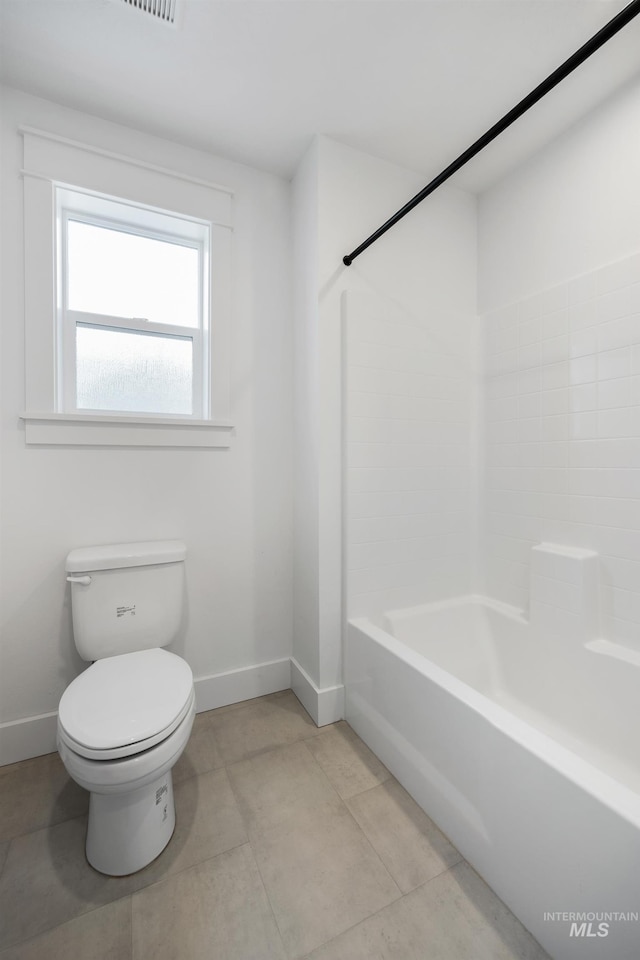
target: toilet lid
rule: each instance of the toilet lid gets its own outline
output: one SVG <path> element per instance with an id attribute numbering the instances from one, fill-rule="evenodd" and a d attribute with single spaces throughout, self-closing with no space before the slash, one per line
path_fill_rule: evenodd
<path id="1" fill-rule="evenodd" d="M 63 695 L 59 707 L 59 724 L 76 743 L 92 750 L 108 750 L 150 739 L 169 727 L 184 710 L 192 694 L 193 680 L 191 669 L 183 659 L 161 648 L 157 648 L 107 658 L 97 661 L 71 683 Z"/>

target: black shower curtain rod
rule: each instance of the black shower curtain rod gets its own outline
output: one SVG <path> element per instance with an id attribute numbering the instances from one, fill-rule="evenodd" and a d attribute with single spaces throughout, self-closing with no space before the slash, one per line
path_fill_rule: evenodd
<path id="1" fill-rule="evenodd" d="M 589 40 L 477 140 L 379 228 L 349 254 L 343 257 L 343 262 L 347 267 L 365 250 L 429 195 L 433 192 L 566 77 L 601 47 L 635 17 L 640 13 L 640 0 L 633 0 Z"/>

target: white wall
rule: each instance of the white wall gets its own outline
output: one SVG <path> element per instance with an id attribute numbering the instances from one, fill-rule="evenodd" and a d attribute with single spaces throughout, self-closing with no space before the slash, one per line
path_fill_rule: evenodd
<path id="1" fill-rule="evenodd" d="M 322 450 L 320 480 L 321 581 L 326 589 L 321 604 L 321 650 L 327 675 L 333 678 L 340 669 L 339 629 L 341 612 L 340 565 L 342 476 L 341 472 L 342 378 L 343 373 L 341 297 L 345 291 L 365 292 L 391 304 L 381 310 L 402 311 L 409 322 L 419 327 L 429 344 L 423 355 L 428 367 L 435 354 L 457 357 L 459 371 L 468 372 L 471 360 L 471 324 L 475 313 L 476 269 L 475 198 L 459 189 L 445 188 L 425 201 L 346 268 L 341 259 L 424 186 L 424 176 L 324 138 L 319 140 L 319 171 L 320 223 L 319 227 L 320 339 L 320 442 Z M 369 446 L 356 438 L 353 420 L 347 429 L 351 465 L 358 450 L 358 464 L 371 474 L 384 445 Z M 461 507 L 467 515 L 468 495 L 461 492 Z M 470 468 L 471 448 L 467 445 L 465 467 Z M 358 592 L 368 593 L 367 584 L 361 580 Z M 396 447 L 389 445 L 384 453 L 391 456 Z"/>
<path id="2" fill-rule="evenodd" d="M 293 181 L 293 248 L 294 358 L 294 523 L 293 556 L 294 561 L 293 654 L 297 662 L 317 684 L 319 680 L 319 616 L 318 441 L 318 282 L 318 166 L 317 145 L 315 141 L 300 162 Z"/>
<path id="3" fill-rule="evenodd" d="M 297 206 L 312 192 L 318 210 L 316 273 L 307 275 L 307 296 L 296 303 L 305 316 L 296 314 L 296 324 L 306 324 L 308 336 L 317 339 L 317 386 L 313 386 L 317 411 L 317 511 L 313 521 L 317 536 L 317 568 L 318 598 L 316 650 L 302 666 L 311 674 L 312 681 L 323 690 L 341 683 L 341 640 L 343 605 L 342 501 L 343 489 L 342 422 L 343 330 L 342 296 L 346 292 L 364 292 L 387 312 L 399 312 L 411 323 L 431 333 L 433 347 L 441 354 L 456 354 L 466 368 L 470 362 L 469 325 L 475 306 L 475 199 L 456 189 L 445 189 L 404 220 L 349 268 L 342 264 L 342 258 L 424 185 L 422 176 L 325 138 L 319 137 L 305 160 L 307 175 L 306 190 L 301 178 L 298 183 Z M 468 489 L 461 494 L 462 509 L 467 513 Z M 465 469 L 469 469 L 470 451 L 467 443 Z M 468 530 L 464 553 L 469 553 Z"/>
<path id="4" fill-rule="evenodd" d="M 63 563 L 70 548 L 97 543 L 181 537 L 187 544 L 188 621 L 176 649 L 184 654 L 198 679 L 291 656 L 292 349 L 290 291 L 290 186 L 275 176 L 155 138 L 6 89 L 3 104 L 2 235 L 2 493 L 0 539 L 2 550 L 2 615 L 0 721 L 13 721 L 55 711 L 62 691 L 83 666 L 73 647 Z M 26 447 L 20 414 L 24 411 L 24 356 L 21 140 L 16 130 L 19 122 L 228 186 L 234 191 L 234 257 L 231 368 L 232 416 L 237 432 L 230 450 L 69 448 Z"/>
<path id="5" fill-rule="evenodd" d="M 640 122 L 640 81 L 636 80 L 495 186 L 478 199 L 478 306 L 481 313 L 518 300 L 627 256 L 638 249 L 638 224 L 640 220 Z"/>
<path id="6" fill-rule="evenodd" d="M 640 646 L 640 231 L 640 83 L 635 82 L 482 197 L 479 204 L 479 292 L 485 320 L 486 405 L 486 487 L 484 504 L 486 589 L 493 595 L 522 607 L 528 603 L 529 554 L 532 543 L 547 540 L 596 549 L 600 554 L 602 633 L 608 637 Z"/>

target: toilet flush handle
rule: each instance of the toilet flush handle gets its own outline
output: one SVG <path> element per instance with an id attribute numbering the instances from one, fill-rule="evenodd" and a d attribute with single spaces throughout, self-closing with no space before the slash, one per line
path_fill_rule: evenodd
<path id="1" fill-rule="evenodd" d="M 88 585 L 92 582 L 92 578 L 88 575 L 84 575 L 80 576 L 69 576 L 66 578 L 67 582 L 76 583 L 84 585 Z"/>

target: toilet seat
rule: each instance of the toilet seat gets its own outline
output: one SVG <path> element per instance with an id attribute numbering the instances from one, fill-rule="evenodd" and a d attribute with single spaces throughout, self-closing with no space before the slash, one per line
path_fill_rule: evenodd
<path id="1" fill-rule="evenodd" d="M 130 794 L 157 780 L 173 767 L 188 742 L 195 716 L 195 699 L 183 720 L 172 733 L 154 746 L 135 754 L 111 759 L 106 761 L 86 757 L 76 752 L 64 742 L 60 735 L 60 728 L 58 725 L 58 749 L 65 767 L 75 782 L 92 794 L 110 795 L 121 794 Z"/>
<path id="2" fill-rule="evenodd" d="M 58 736 L 75 754 L 95 760 L 114 760 L 143 752 L 164 740 L 179 726 L 191 709 L 195 698 L 191 668 L 183 659 L 160 647 L 98 660 L 71 683 L 60 701 L 58 723 Z"/>

